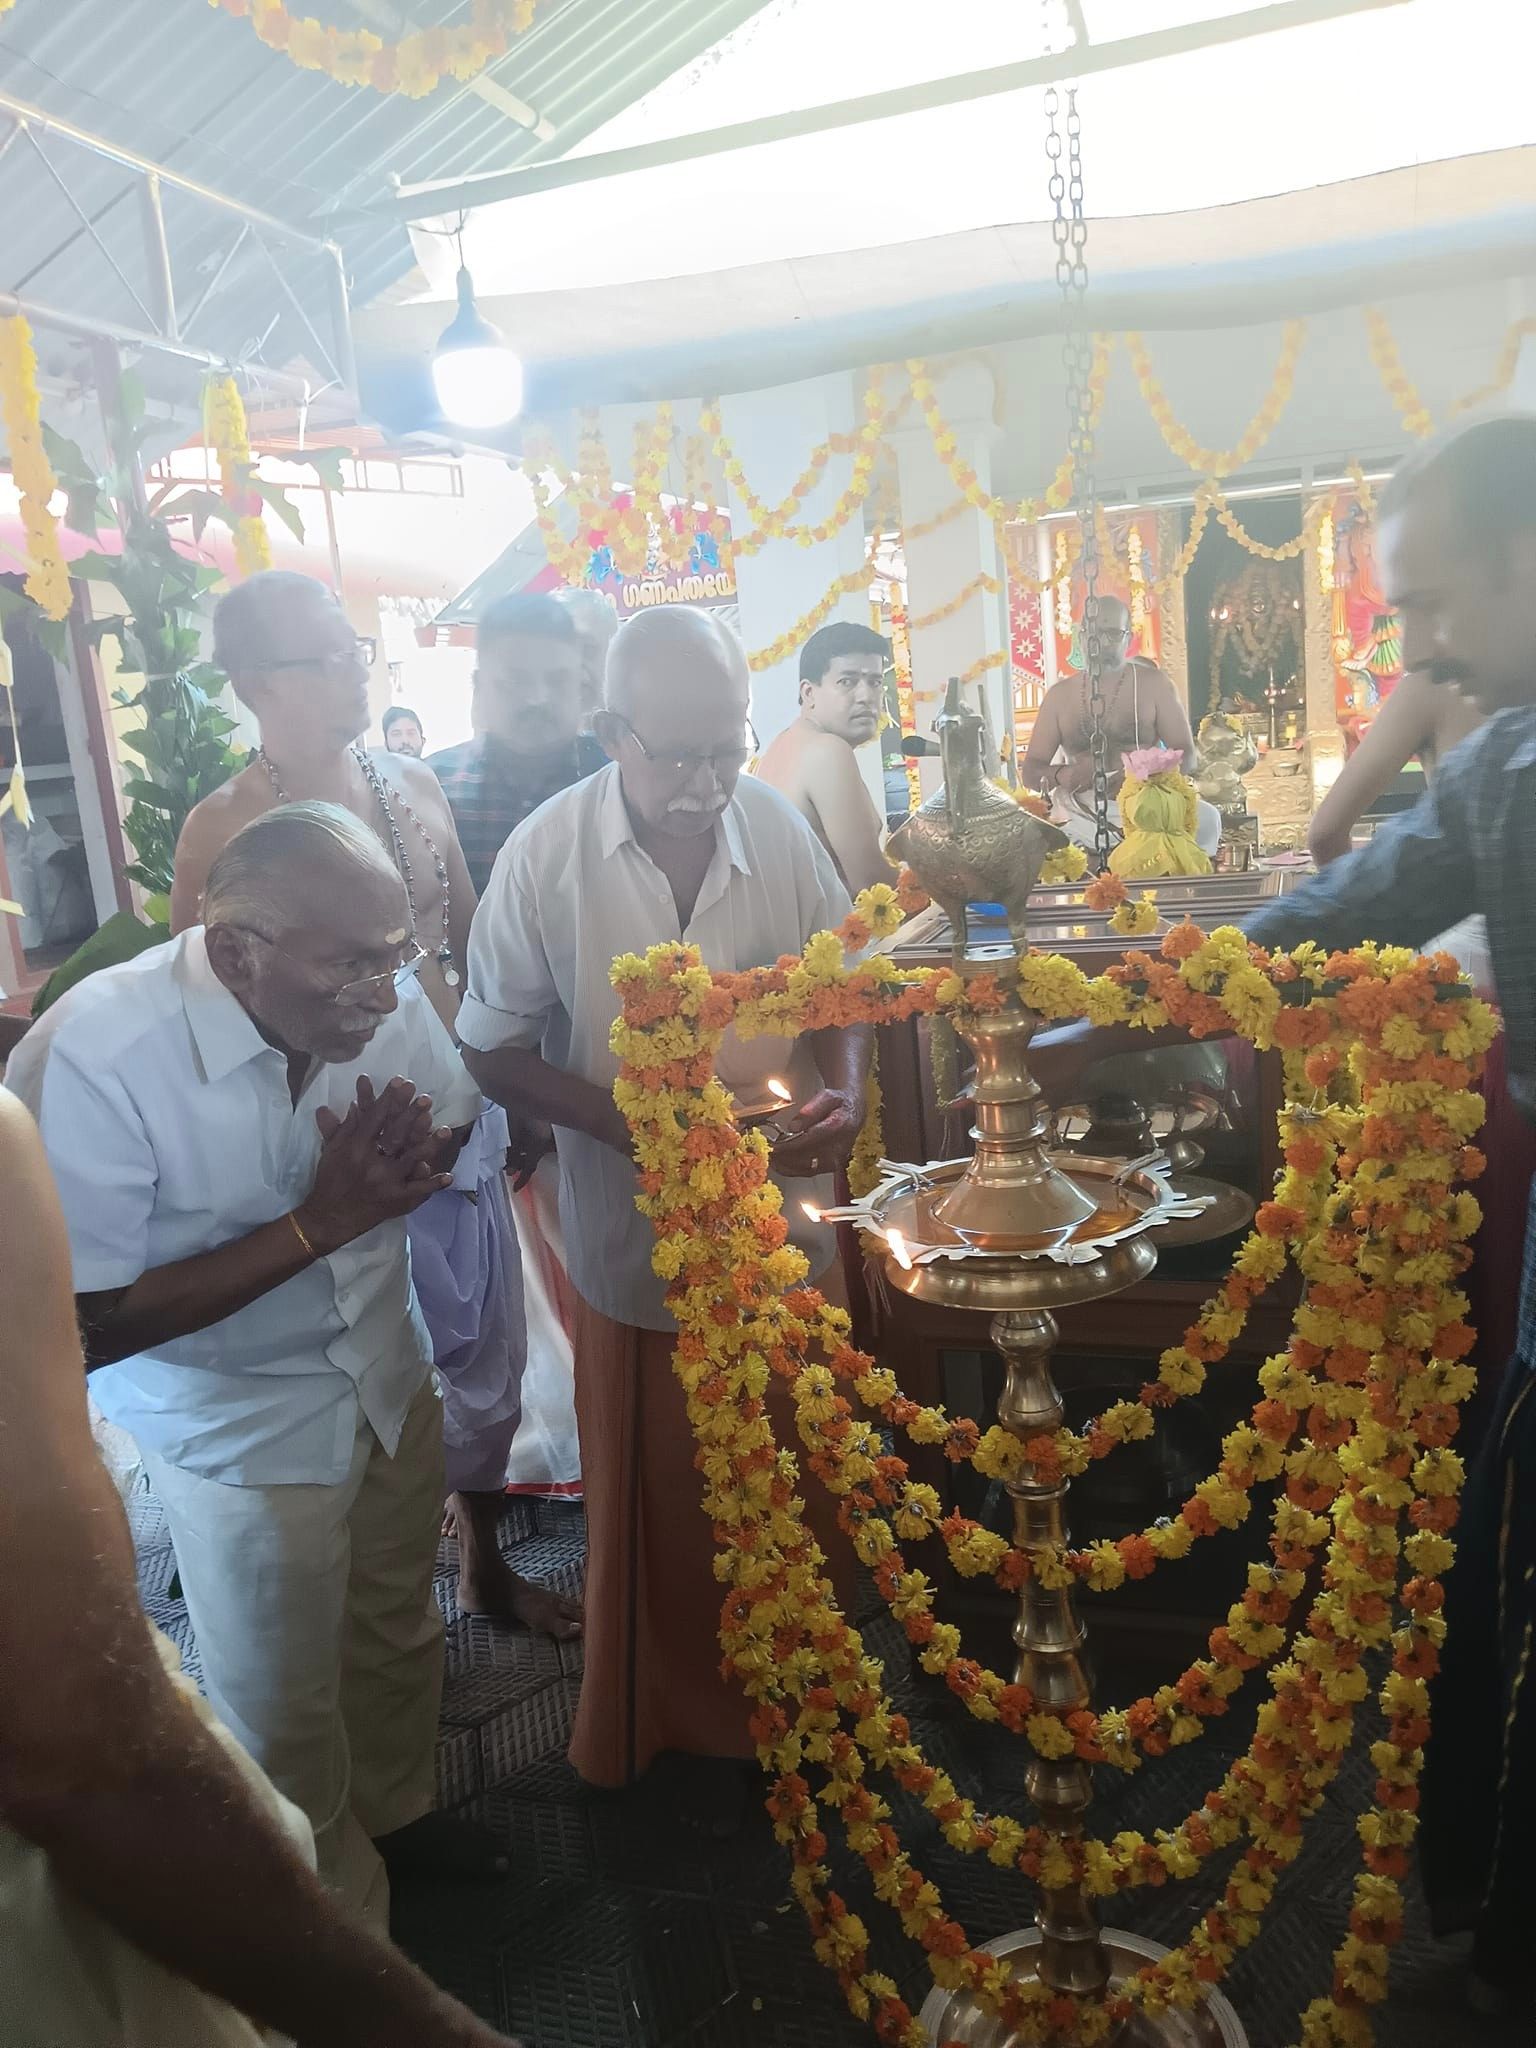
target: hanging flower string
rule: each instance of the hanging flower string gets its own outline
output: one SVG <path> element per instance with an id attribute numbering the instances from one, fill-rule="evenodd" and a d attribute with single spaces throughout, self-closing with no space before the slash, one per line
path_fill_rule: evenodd
<path id="1" fill-rule="evenodd" d="M 447 78 L 467 84 L 508 51 L 511 39 L 532 27 L 538 0 L 473 0 L 469 21 L 461 25 L 426 28 L 389 43 L 367 30 L 344 29 L 292 12 L 279 0 L 209 0 L 209 4 L 236 18 L 249 20 L 258 38 L 270 48 L 282 52 L 300 69 L 322 73 L 342 84 L 410 98 L 427 97 Z"/>
<path id="2" fill-rule="evenodd" d="M 239 389 L 232 376 L 211 378 L 204 389 L 204 428 L 207 442 L 218 458 L 223 496 L 232 529 L 237 566 L 242 577 L 272 567 L 271 545 L 262 514 L 262 498 L 254 488 L 255 460 L 249 443 L 247 419 Z"/>
<path id="3" fill-rule="evenodd" d="M 57 522 L 49 507 L 58 485 L 43 443 L 36 355 L 30 325 L 22 315 L 0 320 L 0 404 L 27 545 L 25 592 L 50 620 L 64 620 L 71 607 L 71 591 Z"/>
<path id="4" fill-rule="evenodd" d="M 1236 932 L 1181 928 L 1094 980 L 1066 960 L 1029 954 L 1005 978 L 901 967 L 880 953 L 847 968 L 843 950 L 887 934 L 924 898 L 907 880 L 865 892 L 846 925 L 771 968 L 716 978 L 683 946 L 617 960 L 616 1099 L 634 1131 L 642 1208 L 656 1227 L 655 1263 L 680 1329 L 675 1357 L 718 1544 L 726 1658 L 754 1702 L 753 1733 L 774 1782 L 768 1803 L 820 1956 L 882 2040 L 916 2048 L 925 2035 L 892 1982 L 871 1968 L 866 1928 L 832 1888 L 820 1811 L 833 1815 L 941 1986 L 968 1989 L 1024 2042 L 1101 2043 L 1138 2007 L 1190 2006 L 1248 1942 L 1350 1743 L 1373 1649 L 1388 1651 L 1373 1808 L 1361 1818 L 1362 1867 L 1331 1982 L 1302 2018 L 1302 2048 L 1351 2048 L 1370 2039 L 1369 2008 L 1382 1997 L 1414 1815 L 1461 1465 L 1449 1447 L 1470 1381 L 1461 1275 L 1478 1206 L 1451 1183 L 1480 1169 L 1470 1141 L 1482 1111 L 1470 1085 L 1495 1025 L 1444 958 L 1424 963 L 1397 949 L 1265 955 Z M 892 1376 L 850 1344 L 847 1317 L 806 1286 L 758 1135 L 739 1132 L 713 1066 L 721 1036 L 990 1010 L 1013 990 L 1041 1015 L 1236 1034 L 1283 1052 L 1290 1102 L 1281 1124 L 1286 1167 L 1224 1285 L 1134 1402 L 1116 1403 L 1088 1429 L 1028 1441 L 905 1400 Z M 922 1753 L 834 1598 L 795 1494 L 801 1467 L 774 1438 L 763 1401 L 771 1373 L 790 1382 L 806 1469 L 839 1499 L 839 1520 L 922 1659 L 979 1718 L 1002 1723 L 1046 1757 L 1073 1754 L 1126 1769 L 1198 1735 L 1254 1670 L 1269 1669 L 1254 1740 L 1196 1811 L 1167 1834 L 1094 1842 L 982 1813 Z M 1282 1479 L 1264 1563 L 1188 1671 L 1130 1709 L 1060 1716 L 968 1658 L 901 1544 L 938 1536 L 958 1570 L 1104 1589 L 1187 1553 L 1199 1536 L 1240 1523 L 1264 1479 Z M 1150 1431 L 1155 1411 L 1193 1395 L 1239 1335 L 1252 1302 L 1293 1259 L 1309 1287 L 1287 1350 L 1262 1368 L 1260 1401 L 1173 1523 L 1077 1551 L 1026 1550 L 943 1509 L 855 1407 L 991 1477 L 1069 1473 Z M 1102 2001 L 1058 1996 L 978 1950 L 900 1843 L 880 1778 L 921 1801 L 951 1842 L 1053 1889 L 1079 1882 L 1096 1895 L 1189 1875 L 1217 1850 L 1242 1845 L 1223 1891 L 1183 1944 Z M 1300 1628 L 1289 1623 L 1317 1558 L 1323 1582 Z"/>

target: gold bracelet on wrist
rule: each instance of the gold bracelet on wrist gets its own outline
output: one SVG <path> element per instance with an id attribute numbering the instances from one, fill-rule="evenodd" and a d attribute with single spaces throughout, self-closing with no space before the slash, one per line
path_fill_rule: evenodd
<path id="1" fill-rule="evenodd" d="M 317 1261 L 322 1257 L 313 1244 L 300 1223 L 295 1211 L 289 1211 L 286 1217 L 303 1249 L 310 1259 Z"/>

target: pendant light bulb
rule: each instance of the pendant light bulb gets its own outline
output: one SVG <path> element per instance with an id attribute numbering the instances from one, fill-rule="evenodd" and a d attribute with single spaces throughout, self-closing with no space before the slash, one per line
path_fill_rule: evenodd
<path id="1" fill-rule="evenodd" d="M 462 264 L 457 273 L 457 311 L 432 352 L 432 375 L 438 403 L 445 420 L 464 427 L 481 429 L 504 425 L 516 417 L 522 408 L 524 381 L 522 363 L 497 329 L 479 313 L 470 272 Z"/>

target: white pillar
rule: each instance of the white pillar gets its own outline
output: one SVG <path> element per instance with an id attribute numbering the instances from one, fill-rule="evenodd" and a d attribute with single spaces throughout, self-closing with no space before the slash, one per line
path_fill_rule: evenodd
<path id="1" fill-rule="evenodd" d="M 990 516 L 969 506 L 930 533 L 913 538 L 913 530 L 953 505 L 959 490 L 919 415 L 895 435 L 905 546 L 916 720 L 919 732 L 929 733 L 942 705 L 948 677 L 967 674 L 982 657 L 1001 654 L 1001 663 L 986 670 L 981 682 L 985 713 L 998 746 L 1011 737 L 1013 714 L 1005 578 Z M 990 494 L 994 388 L 990 373 L 979 364 L 966 362 L 938 379 L 938 406 L 956 437 L 956 457 L 975 471 L 982 490 Z M 945 606 L 981 573 L 998 581 L 998 592 L 974 591 L 958 609 L 928 626 L 916 622 Z M 919 763 L 925 794 L 936 787 L 941 777 L 936 759 Z"/>
<path id="2" fill-rule="evenodd" d="M 771 507 L 782 501 L 806 467 L 813 449 L 832 435 L 852 435 L 863 421 L 858 387 L 849 375 L 835 375 L 722 399 L 722 429 L 755 497 Z M 735 556 L 740 630 L 749 653 L 768 648 L 816 606 L 835 581 L 859 571 L 866 557 L 865 515 L 871 509 L 868 501 L 828 539 L 804 545 L 793 539 L 771 539 L 756 553 Z M 779 660 L 752 673 L 752 717 L 764 747 L 797 716 L 799 642 Z M 853 457 L 835 453 L 793 517 L 793 525 L 815 525 L 833 510 L 849 482 Z M 867 594 L 861 588 L 842 594 L 817 625 L 843 620 L 869 625 L 871 612 Z M 863 746 L 856 757 L 882 816 L 884 812 L 879 746 Z M 752 531 L 755 522 L 734 485 L 729 487 L 729 510 L 734 537 Z"/>

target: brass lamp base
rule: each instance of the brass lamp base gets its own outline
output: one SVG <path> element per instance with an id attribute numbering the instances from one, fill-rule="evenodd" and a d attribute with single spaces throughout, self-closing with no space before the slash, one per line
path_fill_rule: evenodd
<path id="1" fill-rule="evenodd" d="M 1112 2038 L 1107 2048 L 1247 2048 L 1247 2036 L 1229 2002 L 1217 1992 L 1207 1991 L 1200 2005 L 1190 2012 L 1174 2010 L 1155 2015 L 1138 2011 Z M 939 1987 L 925 2003 L 919 2018 L 935 2048 L 1019 2048 L 1023 2037 L 986 2012 L 966 1993 L 952 1993 Z M 1111 1986 L 1117 1985 L 1169 1952 L 1165 1946 L 1121 1930 L 1105 1929 L 1101 1939 L 1111 1967 Z M 1037 1928 L 1013 1932 L 985 1945 L 985 1952 L 1008 1960 L 1018 1970 L 1033 1971 L 1042 1938 Z"/>

